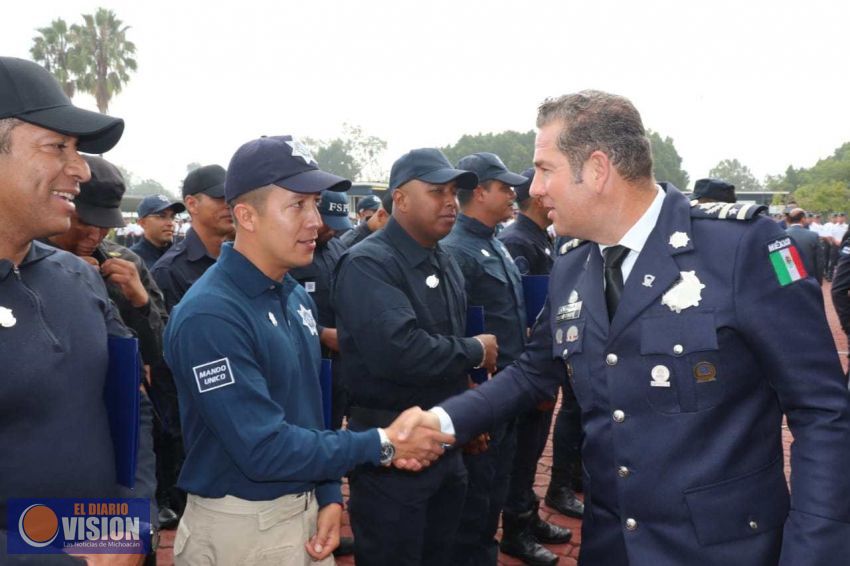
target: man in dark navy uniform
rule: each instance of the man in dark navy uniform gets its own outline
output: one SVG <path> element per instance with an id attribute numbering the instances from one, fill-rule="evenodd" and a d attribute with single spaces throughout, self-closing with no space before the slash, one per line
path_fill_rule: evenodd
<path id="1" fill-rule="evenodd" d="M 464 276 L 468 304 L 483 307 L 485 331 L 494 333 L 500 345 L 497 372 L 519 357 L 524 348 L 526 335 L 526 317 L 521 276 L 506 247 L 494 237 L 495 227 L 501 222 L 512 217 L 515 197 L 513 187 L 526 181 L 525 177 L 509 171 L 499 157 L 493 153 L 482 152 L 463 157 L 456 167 L 476 174 L 479 180 L 477 187 L 458 191 L 461 212 L 452 231 L 441 243 L 457 262 Z M 460 525 L 454 540 L 452 563 L 459 565 L 495 565 L 498 557 L 498 546 L 495 536 L 506 495 L 514 455 L 516 439 L 513 421 L 500 424 L 490 431 L 487 450 L 479 454 L 464 454 L 468 477 L 467 493 Z M 550 529 L 544 524 L 541 532 L 548 542 L 564 543 L 570 539 L 570 533 L 554 526 Z M 558 559 L 552 554 L 546 564 Z M 506 517 L 506 524 L 514 518 Z"/>
<path id="2" fill-rule="evenodd" d="M 184 180 L 182 191 L 185 205 L 192 219 L 192 226 L 183 240 L 169 249 L 157 262 L 152 270 L 155 280 L 165 296 L 166 306 L 169 313 L 197 279 L 210 267 L 214 264 L 220 252 L 222 242 L 234 239 L 234 228 L 231 213 L 224 198 L 225 169 L 218 165 L 207 165 L 191 171 Z"/>
<path id="3" fill-rule="evenodd" d="M 371 207 L 376 201 L 378 206 L 368 218 L 362 218 L 357 226 L 353 229 L 342 234 L 339 239 L 345 246 L 350 248 L 361 241 L 384 227 L 389 219 L 392 209 L 392 200 L 391 191 L 386 190 L 380 199 L 375 195 L 370 195 L 361 200 L 358 204 L 358 210 L 363 202 L 369 200 Z"/>
<path id="4" fill-rule="evenodd" d="M 137 566 L 143 558 L 137 555 L 11 555 L 7 553 L 7 533 L 18 529 L 17 523 L 8 523 L 7 502 L 9 498 L 103 498 L 128 497 L 127 489 L 117 484 L 113 446 L 103 392 L 108 373 L 108 336 L 130 336 L 110 298 L 101 275 L 79 257 L 38 241 L 69 230 L 80 185 L 90 179 L 90 167 L 78 152 L 107 153 L 120 139 L 124 129 L 123 120 L 75 108 L 50 73 L 34 62 L 0 56 L 0 364 L 4 367 L 0 384 L 0 451 L 4 455 L 0 467 L 0 562 L 6 564 L 80 564 L 82 559 L 122 566 Z M 130 497 L 147 496 L 139 479 L 153 476 L 152 458 L 140 453 L 136 473 L 138 491 Z M 150 419 L 149 404 L 142 403 L 142 416 Z"/>
<path id="5" fill-rule="evenodd" d="M 162 194 L 156 194 L 145 197 L 140 203 L 137 209 L 138 223 L 144 230 L 144 235 L 137 243 L 132 246 L 131 250 L 144 260 L 147 267 L 151 270 L 158 259 L 173 245 L 176 226 L 175 221 L 175 215 L 185 211 L 185 205 Z"/>
<path id="6" fill-rule="evenodd" d="M 502 552 L 521 559 L 528 564 L 556 564 L 558 557 L 539 543 L 557 541 L 538 514 L 539 501 L 533 489 L 538 463 L 549 436 L 555 404 L 553 400 L 543 402 L 517 419 L 517 447 L 513 462 L 508 493 L 503 512 L 503 534 L 500 544 Z M 522 276 L 549 275 L 553 262 L 553 245 L 547 230 L 551 224 L 548 215 L 550 209 L 542 205 L 541 197 L 531 197 L 529 192 L 534 173 L 533 167 L 521 173 L 528 180 L 515 186 L 519 211 L 515 221 L 499 234 L 498 239 L 505 244 Z M 569 390 L 565 390 L 552 442 L 552 472 L 546 498 L 546 504 L 564 515 L 581 518 L 584 506 L 572 490 L 572 468 L 577 457 L 580 440 L 580 415 L 574 398 Z"/>
<path id="7" fill-rule="evenodd" d="M 582 238 L 567 246 L 553 268 L 548 300 L 521 360 L 491 381 L 410 420 L 455 431 L 460 442 L 550 395 L 566 373 L 582 410 L 585 505 L 580 563 L 614 565 L 700 564 L 705 565 L 829 564 L 850 553 L 850 450 L 850 397 L 824 314 L 821 292 L 814 279 L 803 277 L 792 240 L 755 205 L 689 202 L 675 187 L 658 187 L 653 178 L 650 146 L 638 112 L 626 98 L 595 91 L 586 91 L 544 102 L 539 111 L 532 193 L 542 196 L 558 233 Z M 783 414 L 793 434 L 790 495 L 784 471 L 782 432 Z M 794 349 L 787 349 L 789 328 L 794 328 Z"/>
<path id="8" fill-rule="evenodd" d="M 430 460 L 441 454 L 446 436 L 423 430 L 404 440 L 392 428 L 357 431 L 324 431 L 319 380 L 320 353 L 318 331 L 309 294 L 287 272 L 311 262 L 321 221 L 317 206 L 321 191 L 347 190 L 350 182 L 319 170 L 307 147 L 290 136 L 272 136 L 251 141 L 238 148 L 230 164 L 224 191 L 236 222 L 236 242 L 222 246 L 219 260 L 195 283 L 172 313 L 166 332 L 166 357 L 178 387 L 186 457 L 179 483 L 190 495 L 174 544 L 175 564 L 221 563 L 333 564 L 331 553 L 338 543 L 342 512 L 341 475 L 357 464 L 389 465 L 396 459 Z"/>
<path id="9" fill-rule="evenodd" d="M 400 412 L 414 405 L 429 407 L 468 388 L 468 371 L 478 366 L 494 370 L 498 348 L 494 335 L 465 336 L 466 302 L 463 277 L 456 263 L 438 243 L 450 232 L 457 214 L 457 187 L 473 188 L 478 184 L 475 174 L 455 169 L 437 149 L 415 149 L 400 157 L 392 166 L 389 189 L 393 192 L 393 215 L 385 228 L 347 251 L 338 264 L 333 300 L 336 311 L 343 373 L 351 395 L 349 428 L 356 431 L 392 422 Z M 358 566 L 449 564 L 450 543 L 457 527 L 465 493 L 466 474 L 460 452 L 454 450 L 418 476 L 372 465 L 360 466 L 350 474 L 350 515 L 355 537 L 355 556 Z"/>
<path id="10" fill-rule="evenodd" d="M 337 361 L 339 349 L 338 345 L 335 315 L 331 306 L 330 292 L 335 266 L 346 247 L 335 234 L 350 231 L 348 196 L 346 192 L 328 191 L 323 193 L 319 208 L 322 224 L 319 229 L 313 260 L 309 265 L 292 269 L 289 274 L 310 294 L 316 306 L 319 335 L 322 346 L 322 357 L 333 360 L 332 401 L 333 407 L 331 425 L 334 429 L 341 427 L 347 402 L 347 395 L 341 380 Z"/>

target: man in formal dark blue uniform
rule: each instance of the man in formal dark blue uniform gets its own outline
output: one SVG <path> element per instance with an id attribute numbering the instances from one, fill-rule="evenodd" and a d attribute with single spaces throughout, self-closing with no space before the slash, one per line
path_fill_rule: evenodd
<path id="1" fill-rule="evenodd" d="M 331 553 L 339 541 L 342 498 L 339 477 L 356 464 L 390 465 L 394 458 L 435 458 L 446 435 L 401 439 L 392 430 L 324 431 L 319 380 L 320 355 L 318 333 L 310 296 L 287 272 L 311 262 L 321 220 L 317 209 L 321 191 L 348 189 L 350 182 L 319 170 L 307 147 L 290 136 L 273 136 L 250 141 L 237 150 L 230 164 L 224 191 L 237 226 L 235 243 L 222 245 L 220 259 L 193 286 L 172 313 L 166 332 L 166 357 L 178 387 L 186 457 L 179 483 L 190 495 L 174 544 L 175 564 L 266 562 L 308 565 L 312 563 L 333 564 Z"/>
<path id="2" fill-rule="evenodd" d="M 513 187 L 526 181 L 525 177 L 509 171 L 499 157 L 493 153 L 482 152 L 463 157 L 457 164 L 458 169 L 474 172 L 480 181 L 476 187 L 457 191 L 461 212 L 452 231 L 441 243 L 457 262 L 464 276 L 468 304 L 483 307 L 485 329 L 496 336 L 500 346 L 497 362 L 497 372 L 519 357 L 524 348 L 526 335 L 526 317 L 521 276 L 506 247 L 494 237 L 495 227 L 501 222 L 512 217 L 515 198 Z M 498 545 L 495 536 L 507 491 L 516 441 L 514 423 L 510 421 L 499 425 L 488 432 L 487 450 L 480 454 L 468 453 L 463 456 L 468 475 L 466 496 L 460 525 L 454 540 L 452 563 L 459 565 L 495 565 L 498 557 Z M 554 527 L 546 533 L 548 542 L 564 543 L 570 539 L 570 533 Z M 507 517 L 509 523 L 514 517 Z"/>
<path id="3" fill-rule="evenodd" d="M 815 278 L 821 284 L 823 268 L 821 261 L 819 250 L 819 237 L 815 232 L 808 229 L 804 224 L 806 217 L 806 212 L 798 207 L 790 211 L 786 216 L 788 226 L 785 231 L 792 239 L 799 254 L 808 275 Z"/>
<path id="4" fill-rule="evenodd" d="M 755 205 L 689 202 L 675 187 L 655 185 L 650 146 L 638 112 L 627 99 L 596 91 L 587 91 L 544 102 L 539 111 L 533 192 L 542 196 L 558 233 L 579 237 L 553 267 L 548 300 L 521 361 L 483 385 L 411 420 L 456 431 L 459 442 L 551 394 L 566 371 L 582 411 L 585 506 L 580 563 L 615 565 L 699 564 L 704 565 L 830 564 L 850 553 L 850 450 L 850 397 L 824 314 L 821 292 L 815 281 L 801 276 L 790 238 Z M 782 432 L 783 414 L 792 432 L 790 497 L 784 470 Z M 787 349 L 789 328 L 794 330 L 794 348 Z"/>
<path id="5" fill-rule="evenodd" d="M 234 226 L 230 211 L 224 197 L 225 169 L 219 165 L 206 165 L 191 171 L 184 180 L 182 191 L 184 202 L 192 220 L 192 225 L 185 238 L 168 250 L 157 262 L 152 270 L 155 280 L 165 296 L 166 306 L 169 313 L 197 279 L 210 267 L 214 264 L 220 252 L 222 243 L 234 239 Z"/>
<path id="6" fill-rule="evenodd" d="M 173 245 L 175 229 L 175 216 L 186 210 L 184 204 L 161 194 L 146 196 L 137 207 L 138 223 L 144 230 L 144 236 L 130 249 L 143 259 L 148 269 L 152 269 L 156 262 Z"/>
<path id="7" fill-rule="evenodd" d="M 435 149 L 416 149 L 405 154 L 392 165 L 389 190 L 393 191 L 393 216 L 384 229 L 347 251 L 339 262 L 333 295 L 344 377 L 351 394 L 349 429 L 356 430 L 385 425 L 411 405 L 430 407 L 468 387 L 468 371 L 476 367 L 495 369 L 497 347 L 494 335 L 465 336 L 466 302 L 463 277 L 456 263 L 438 244 L 450 231 L 457 215 L 457 187 L 472 188 L 478 184 L 475 174 L 454 169 L 442 153 Z M 460 452 L 454 450 L 418 476 L 367 464 L 350 473 L 350 514 L 356 542 L 355 556 L 358 566 L 448 564 L 452 541 L 463 503 L 466 475 Z"/>

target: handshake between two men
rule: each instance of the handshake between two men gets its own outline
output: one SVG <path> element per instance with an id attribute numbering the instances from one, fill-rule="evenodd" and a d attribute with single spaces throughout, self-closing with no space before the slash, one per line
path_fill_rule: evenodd
<path id="1" fill-rule="evenodd" d="M 395 450 L 392 465 L 399 469 L 410 471 L 419 471 L 427 467 L 455 443 L 455 436 L 442 432 L 440 417 L 436 412 L 426 411 L 415 405 L 401 413 L 385 431 Z M 498 355 L 498 342 L 493 334 L 483 334 L 475 337 L 482 345 L 483 349 L 482 361 L 479 367 L 485 368 L 491 377 L 496 371 L 496 363 Z"/>

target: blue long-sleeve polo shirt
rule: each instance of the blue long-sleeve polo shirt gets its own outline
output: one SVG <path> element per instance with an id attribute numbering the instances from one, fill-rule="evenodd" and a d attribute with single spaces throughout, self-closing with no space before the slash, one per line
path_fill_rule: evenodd
<path id="1" fill-rule="evenodd" d="M 287 274 L 281 282 L 270 279 L 228 243 L 224 245 L 218 261 L 194 284 L 173 311 L 165 333 L 165 357 L 173 373 L 178 392 L 186 458 L 178 484 L 188 492 L 212 499 L 229 495 L 249 500 L 269 500 L 285 495 L 316 489 L 319 506 L 341 501 L 340 476 L 360 463 L 379 463 L 380 439 L 376 430 L 361 432 L 321 430 L 323 425 L 319 379 L 320 359 L 319 340 L 309 295 Z"/>

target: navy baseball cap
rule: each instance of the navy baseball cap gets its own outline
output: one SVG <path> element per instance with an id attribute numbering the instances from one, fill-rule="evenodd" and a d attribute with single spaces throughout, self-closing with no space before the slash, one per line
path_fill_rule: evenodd
<path id="1" fill-rule="evenodd" d="M 112 117 L 96 112 L 92 112 L 75 107 L 51 73 L 36 63 L 21 59 L 9 57 L 0 57 L 0 119 L 9 118 L 16 118 L 61 134 L 76 137 L 78 151 L 95 154 L 104 153 L 116 145 L 123 133 L 124 123 L 122 119 Z"/>
<path id="2" fill-rule="evenodd" d="M 693 198 L 697 199 L 702 198 L 708 198 L 718 202 L 736 203 L 735 186 L 722 180 L 706 178 L 705 179 L 696 180 L 693 193 Z"/>
<path id="3" fill-rule="evenodd" d="M 224 168 L 219 165 L 213 164 L 200 167 L 190 172 L 184 180 L 182 190 L 182 196 L 187 196 L 202 193 L 214 198 L 222 198 L 226 195 L 224 188 L 226 172 Z"/>
<path id="4" fill-rule="evenodd" d="M 358 213 L 364 210 L 378 210 L 381 205 L 381 201 L 377 196 L 373 195 L 367 195 L 359 200 L 356 206 L 356 210 Z"/>
<path id="5" fill-rule="evenodd" d="M 525 182 L 527 178 L 518 174 L 509 171 L 502 161 L 496 154 L 487 152 L 479 152 L 460 158 L 456 168 L 476 173 L 480 184 L 489 180 L 498 180 L 512 187 Z"/>
<path id="6" fill-rule="evenodd" d="M 138 218 L 143 218 L 152 214 L 156 214 L 168 209 L 172 209 L 175 214 L 186 211 L 186 209 L 183 203 L 171 199 L 165 195 L 159 194 L 146 196 L 140 203 L 137 209 Z"/>
<path id="7" fill-rule="evenodd" d="M 473 173 L 453 168 L 450 162 L 440 150 L 432 148 L 413 149 L 399 158 L 394 163 L 391 170 L 389 187 L 391 191 L 408 182 L 415 179 L 428 183 L 437 184 L 444 184 L 455 180 L 459 189 L 474 189 L 478 184 L 478 177 Z"/>
<path id="8" fill-rule="evenodd" d="M 77 217 L 86 224 L 103 228 L 123 227 L 125 224 L 120 208 L 121 201 L 126 188 L 125 182 L 121 173 L 113 164 L 98 156 L 84 155 L 83 157 L 88 164 L 91 172 L 90 180 L 80 185 L 80 192 L 74 201 Z"/>
<path id="9" fill-rule="evenodd" d="M 525 170 L 520 174 L 526 179 L 524 182 L 514 186 L 517 202 L 522 202 L 526 200 L 530 197 L 530 188 L 533 181 L 534 173 L 534 167 Z"/>
<path id="10" fill-rule="evenodd" d="M 319 211 L 322 217 L 323 223 L 333 230 L 338 231 L 350 230 L 352 227 L 349 217 L 350 208 L 347 192 L 327 191 L 322 194 L 319 207 Z"/>
<path id="11" fill-rule="evenodd" d="M 320 170 L 309 149 L 303 143 L 289 135 L 263 137 L 247 142 L 236 151 L 231 160 L 225 183 L 225 197 L 228 202 L 247 192 L 273 184 L 294 192 L 308 194 L 324 191 L 347 191 L 351 186 L 351 182 L 343 178 Z"/>

